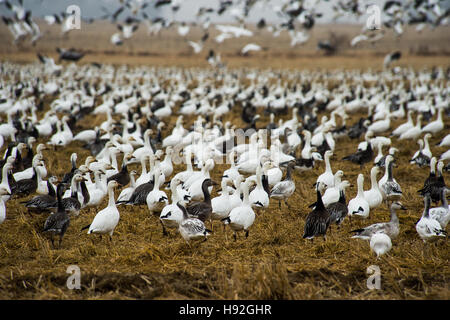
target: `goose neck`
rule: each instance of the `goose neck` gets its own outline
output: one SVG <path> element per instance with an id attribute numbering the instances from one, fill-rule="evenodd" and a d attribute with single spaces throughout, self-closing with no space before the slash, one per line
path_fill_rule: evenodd
<path id="1" fill-rule="evenodd" d="M 112 186 L 108 186 L 108 207 L 114 207 L 116 206 L 114 196 L 114 188 Z"/>

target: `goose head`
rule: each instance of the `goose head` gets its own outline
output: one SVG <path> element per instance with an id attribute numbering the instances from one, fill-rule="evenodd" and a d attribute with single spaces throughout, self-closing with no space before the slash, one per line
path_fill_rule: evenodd
<path id="1" fill-rule="evenodd" d="M 351 187 L 352 187 L 351 183 L 347 180 L 343 180 L 345 181 L 342 181 L 340 185 L 339 185 L 341 190 L 344 190 L 344 192 L 346 188 Z"/>
<path id="2" fill-rule="evenodd" d="M 391 208 L 395 210 L 407 210 L 407 208 L 403 206 L 403 204 L 399 201 L 395 201 L 391 204 Z"/>
<path id="3" fill-rule="evenodd" d="M 118 182 L 114 180 L 110 180 L 112 181 L 109 181 L 107 186 L 109 190 L 113 189 L 119 186 Z"/>
<path id="4" fill-rule="evenodd" d="M 5 187 L 1 186 L 0 187 L 0 196 L 7 195 L 11 195 L 10 193 Z"/>

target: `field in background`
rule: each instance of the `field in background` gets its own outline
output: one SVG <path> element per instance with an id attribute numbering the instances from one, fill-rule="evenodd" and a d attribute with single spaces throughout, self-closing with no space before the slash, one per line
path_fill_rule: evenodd
<path id="1" fill-rule="evenodd" d="M 416 233 L 415 225 L 423 210 L 422 198 L 417 194 L 429 172 L 428 168 L 418 169 L 407 162 L 419 147 L 414 141 L 402 142 L 393 139 L 393 145 L 400 149 L 398 167 L 394 168 L 394 176 L 401 185 L 404 193 L 403 203 L 409 211 L 399 213 L 401 232 L 389 254 L 376 260 L 366 241 L 350 239 L 350 231 L 369 224 L 389 220 L 389 214 L 384 205 L 372 212 L 368 220 L 345 221 L 338 231 L 333 225 L 325 241 L 317 239 L 312 243 L 301 238 L 309 204 L 315 201 L 315 194 L 311 186 L 324 169 L 322 162 L 313 170 L 302 174 L 295 173 L 296 193 L 289 199 L 290 209 L 279 209 L 277 201 L 272 201 L 268 210 L 259 213 L 246 241 L 241 234 L 235 243 L 229 228 L 224 232 L 221 224 L 215 221 L 214 232 L 206 242 L 188 247 L 177 232 L 171 231 L 171 236 L 164 237 L 157 217 L 149 215 L 147 207 L 120 207 L 121 219 L 115 232 L 113 243 L 80 233 L 80 229 L 91 222 L 97 211 L 106 206 L 107 199 L 96 209 L 82 210 L 80 216 L 72 219 L 61 249 L 54 250 L 46 236 L 41 233 L 46 215 L 29 216 L 20 202 L 26 199 L 8 201 L 7 219 L 0 227 L 0 299 L 298 299 L 449 299 L 450 253 L 446 238 L 426 246 Z M 208 50 L 214 44 L 210 39 L 201 55 L 193 55 L 188 45 L 171 31 L 163 31 L 160 37 L 148 37 L 143 25 L 130 46 L 114 47 L 108 41 L 115 29 L 105 24 L 87 26 L 83 33 L 75 31 L 66 39 L 61 39 L 58 29 L 42 27 L 50 32 L 36 47 L 15 48 L 8 40 L 0 43 L 0 59 L 21 62 L 36 61 L 35 52 L 41 52 L 56 57 L 55 46 L 74 47 L 88 52 L 82 63 L 93 62 L 140 65 L 208 66 L 205 60 Z M 372 48 L 366 44 L 355 50 L 344 49 L 331 58 L 315 51 L 316 40 L 328 37 L 328 27 L 317 26 L 310 42 L 303 47 L 290 48 L 288 37 L 273 38 L 262 35 L 250 40 L 270 49 L 247 58 L 235 54 L 249 39 L 228 40 L 229 47 L 217 48 L 222 54 L 222 59 L 232 67 L 329 69 L 344 68 L 381 68 L 384 54 L 397 49 L 395 38 L 389 37 Z M 416 38 L 408 32 L 398 43 L 405 55 L 397 65 L 418 67 L 449 66 L 449 28 L 441 28 L 432 32 L 428 30 Z M 344 170 L 344 178 L 355 186 L 347 191 L 347 201 L 355 196 L 358 166 L 339 159 L 355 151 L 357 141 L 346 137 L 340 140 L 331 164 L 334 172 L 339 169 Z M 61 178 L 68 168 L 70 154 L 77 151 L 80 164 L 89 153 L 77 143 L 73 143 L 63 150 L 44 152 L 49 172 Z M 369 290 L 366 285 L 367 267 L 377 264 L 381 270 L 381 290 Z M 81 290 L 68 290 L 66 267 L 76 264 L 81 268 Z M 75 133 L 105 121 L 105 116 L 88 116 L 78 123 Z M 450 119 L 445 117 L 446 129 L 429 141 L 434 155 L 439 155 L 446 150 L 434 146 L 449 131 Z M 223 118 L 239 127 L 245 126 L 240 117 L 241 107 L 237 106 Z M 348 42 L 360 30 L 357 26 L 334 26 L 336 34 L 345 33 Z M 227 165 L 216 165 L 212 173 L 212 178 L 218 182 Z M 366 190 L 370 188 L 370 165 L 363 168 Z M 164 131 L 165 136 L 172 130 L 175 120 L 173 116 Z M 0 39 L 10 39 L 4 26 L 0 30 Z M 365 114 L 351 115 L 348 124 L 352 124 Z M 265 114 L 257 127 L 265 127 L 269 120 Z M 185 128 L 192 124 L 194 117 L 185 117 Z M 187 38 L 198 40 L 201 34 L 197 32 Z M 395 120 L 390 128 L 397 126 L 405 120 Z M 183 166 L 175 166 L 175 172 L 184 170 Z M 420 46 L 427 46 L 426 52 L 420 53 Z M 135 164 L 129 168 L 141 170 Z M 51 100 L 46 100 L 46 111 Z M 218 196 L 216 187 L 212 196 Z M 282 119 L 291 119 L 289 114 Z M 450 178 L 446 173 L 447 185 Z"/>
<path id="2" fill-rule="evenodd" d="M 343 68 L 367 68 L 380 69 L 385 55 L 396 50 L 402 51 L 403 56 L 397 65 L 404 66 L 430 67 L 434 65 L 450 66 L 450 27 L 440 27 L 434 30 L 426 29 L 417 34 L 413 28 L 407 28 L 403 36 L 396 38 L 391 30 L 387 30 L 384 38 L 373 44 L 361 42 L 355 47 L 350 47 L 350 40 L 361 32 L 361 26 L 353 25 L 317 25 L 311 32 L 311 39 L 302 46 L 290 47 L 290 38 L 287 32 L 282 32 L 279 37 L 273 37 L 271 33 L 253 28 L 254 36 L 226 40 L 220 45 L 213 38 L 219 34 L 215 28 L 209 27 L 209 37 L 201 53 L 195 55 L 187 41 L 199 41 L 203 33 L 198 27 L 192 27 L 185 39 L 179 36 L 175 27 L 162 31 L 156 36 L 148 34 L 146 25 L 141 23 L 135 35 L 121 46 L 115 46 L 110 43 L 110 36 L 119 30 L 107 21 L 90 24 L 82 24 L 81 30 L 73 30 L 63 37 L 59 27 L 39 23 L 43 37 L 34 47 L 28 42 L 15 47 L 12 43 L 12 37 L 4 24 L 0 26 L 0 50 L 0 60 L 9 60 L 21 62 L 37 61 L 36 54 L 38 52 L 57 58 L 56 47 L 68 48 L 72 47 L 87 53 L 81 62 L 93 62 L 159 65 L 170 66 L 207 66 L 206 57 L 210 49 L 221 54 L 223 62 L 232 67 L 252 67 L 297 68 L 301 69 L 316 68 L 330 69 Z M 317 41 L 335 38 L 339 49 L 335 56 L 327 56 L 316 49 Z M 251 52 L 249 57 L 240 56 L 240 50 L 248 43 L 258 43 L 264 50 L 257 52 Z"/>

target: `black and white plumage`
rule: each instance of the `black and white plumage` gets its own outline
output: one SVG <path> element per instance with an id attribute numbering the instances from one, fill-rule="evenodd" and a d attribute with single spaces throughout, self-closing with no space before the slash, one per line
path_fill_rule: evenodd
<path id="1" fill-rule="evenodd" d="M 66 184 L 60 183 L 57 187 L 57 210 L 55 214 L 51 214 L 44 223 L 44 227 L 43 231 L 51 233 L 51 242 L 54 247 L 54 243 L 53 236 L 58 234 L 60 238 L 59 241 L 59 247 L 61 246 L 62 240 L 65 233 L 70 223 L 70 219 L 62 203 L 62 195 L 66 187 Z"/>
<path id="2" fill-rule="evenodd" d="M 387 68 L 391 65 L 392 62 L 397 61 L 401 58 L 402 55 L 400 51 L 396 51 L 391 53 L 387 55 L 386 55 L 383 61 L 383 65 L 386 69 Z"/>
<path id="3" fill-rule="evenodd" d="M 364 150 L 358 150 L 356 153 L 343 157 L 342 160 L 347 160 L 360 165 L 361 169 L 364 164 L 372 161 L 374 156 L 374 153 L 372 147 L 372 145 L 369 141 L 367 144 L 367 148 Z"/>
<path id="4" fill-rule="evenodd" d="M 394 164 L 392 156 L 388 155 L 386 159 L 386 169 L 387 177 L 385 173 L 385 175 L 379 182 L 379 187 L 384 199 L 387 201 L 397 199 L 402 196 L 402 190 L 400 185 L 393 177 L 392 169 Z"/>
<path id="5" fill-rule="evenodd" d="M 336 202 L 329 204 L 326 208 L 330 214 L 330 224 L 335 223 L 339 226 L 348 214 L 348 208 L 346 202 L 345 193 L 343 189 L 342 188 L 339 192 L 339 200 Z"/>
<path id="6" fill-rule="evenodd" d="M 444 231 L 447 225 L 450 220 L 450 207 L 449 207 L 447 199 L 446 194 L 450 192 L 450 189 L 446 188 L 447 187 L 442 187 L 441 190 L 441 203 L 442 203 L 440 207 L 431 208 L 429 212 L 430 217 L 438 221 Z"/>
<path id="7" fill-rule="evenodd" d="M 432 167 L 433 163 L 431 165 L 431 169 L 430 174 L 426 181 L 425 180 L 424 186 L 419 192 L 422 196 L 429 195 L 433 203 L 438 203 L 441 197 L 441 189 L 447 187 L 444 180 L 443 171 L 444 163 L 440 160 L 437 165 L 437 175 L 433 172 L 434 168 Z M 433 156 L 434 162 L 435 164 L 436 160 Z"/>
<path id="8" fill-rule="evenodd" d="M 446 237 L 446 232 L 442 228 L 438 221 L 430 217 L 429 211 L 430 207 L 430 199 L 429 195 L 425 195 L 424 200 L 424 208 L 421 219 L 417 222 L 416 227 L 417 232 L 424 242 L 436 240 L 439 237 Z"/>
<path id="9" fill-rule="evenodd" d="M 292 179 L 292 173 L 291 173 L 294 167 L 294 162 L 291 162 L 288 164 L 286 176 L 285 180 L 281 181 L 276 184 L 275 185 L 270 192 L 270 198 L 273 198 L 279 201 L 279 206 L 281 209 L 281 200 L 284 200 L 285 204 L 289 207 L 287 200 L 295 191 L 296 187 L 294 182 Z"/>
<path id="10" fill-rule="evenodd" d="M 22 203 L 30 210 L 34 212 L 40 213 L 46 211 L 48 211 L 56 207 L 57 207 L 57 203 L 56 192 L 54 189 L 53 184 L 57 182 L 57 178 L 53 176 L 49 178 L 47 182 L 48 194 L 44 195 L 38 195 L 27 201 Z"/>
<path id="11" fill-rule="evenodd" d="M 85 54 L 81 52 L 79 52 L 74 49 L 70 49 L 56 48 L 56 49 L 59 54 L 59 61 L 64 60 L 76 62 L 83 58 Z"/>
<path id="12" fill-rule="evenodd" d="M 312 240 L 317 236 L 322 236 L 326 239 L 326 233 L 331 221 L 330 214 L 323 204 L 321 192 L 325 189 L 325 183 L 319 182 L 316 189 L 317 196 L 316 205 L 314 209 L 307 215 L 304 231 L 303 238 Z"/>
<path id="13" fill-rule="evenodd" d="M 357 238 L 365 240 L 369 240 L 374 234 L 379 233 L 386 233 L 389 237 L 393 239 L 397 237 L 399 233 L 399 220 L 395 210 L 407 210 L 400 202 L 396 201 L 391 204 L 390 211 L 390 222 L 379 223 L 373 224 L 367 227 L 359 229 L 353 230 L 351 232 L 356 234 L 351 238 Z"/>
<path id="14" fill-rule="evenodd" d="M 206 242 L 207 236 L 212 232 L 206 228 L 203 221 L 197 218 L 193 218 L 188 215 L 186 208 L 182 204 L 182 200 L 177 203 L 178 208 L 183 212 L 183 219 L 179 225 L 178 229 L 181 235 L 185 241 L 189 243 L 189 241 L 204 238 Z"/>
<path id="15" fill-rule="evenodd" d="M 217 183 L 210 179 L 205 179 L 202 183 L 202 189 L 204 197 L 204 201 L 195 201 L 190 203 L 186 206 L 186 210 L 189 216 L 190 217 L 199 219 L 204 222 L 211 219 L 212 211 L 211 200 L 211 196 L 208 188 L 212 186 L 217 185 Z"/>

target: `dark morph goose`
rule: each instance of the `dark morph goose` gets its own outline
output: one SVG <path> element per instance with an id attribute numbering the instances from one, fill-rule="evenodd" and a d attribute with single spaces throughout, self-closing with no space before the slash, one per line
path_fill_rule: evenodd
<path id="1" fill-rule="evenodd" d="M 57 183 L 57 179 L 54 175 L 48 179 L 47 184 L 48 194 L 44 195 L 38 195 L 34 197 L 28 201 L 22 202 L 29 210 L 37 213 L 41 213 L 47 211 L 49 211 L 55 207 L 57 207 L 57 202 L 56 193 L 54 189 L 53 184 Z"/>
<path id="2" fill-rule="evenodd" d="M 360 150 L 353 154 L 343 157 L 342 160 L 347 160 L 360 165 L 361 169 L 364 164 L 372 161 L 374 154 L 371 143 L 369 141 L 367 144 L 367 148 L 364 150 Z"/>
<path id="3" fill-rule="evenodd" d="M 323 236 L 326 240 L 326 232 L 329 226 L 331 221 L 330 214 L 323 204 L 321 192 L 325 189 L 325 183 L 319 182 L 316 189 L 317 196 L 316 205 L 314 209 L 307 215 L 304 231 L 303 238 L 312 240 L 317 236 Z"/>
<path id="4" fill-rule="evenodd" d="M 346 202 L 345 193 L 343 189 L 340 189 L 339 194 L 340 196 L 338 201 L 333 203 L 329 204 L 326 208 L 330 214 L 330 224 L 335 223 L 338 225 L 338 228 L 348 213 L 348 208 Z M 331 231 L 331 227 L 330 225 L 330 229 Z"/>
<path id="5" fill-rule="evenodd" d="M 211 200 L 211 196 L 208 189 L 211 186 L 217 185 L 218 184 L 210 179 L 205 179 L 202 184 L 202 189 L 204 197 L 204 201 L 196 201 L 192 202 L 186 206 L 186 211 L 190 217 L 197 218 L 204 222 L 211 219 L 212 211 Z"/>
<path id="6" fill-rule="evenodd" d="M 78 61 L 82 58 L 83 58 L 85 54 L 77 51 L 74 49 L 73 48 L 69 49 L 56 48 L 56 49 L 59 54 L 59 61 L 64 60 L 77 62 Z"/>
<path id="7" fill-rule="evenodd" d="M 59 248 L 61 245 L 62 239 L 70 223 L 70 219 L 62 203 L 62 195 L 66 187 L 66 184 L 60 183 L 57 187 L 57 210 L 55 214 L 51 214 L 47 219 L 44 224 L 43 232 L 50 232 L 51 236 L 51 243 L 54 248 L 54 242 L 53 237 L 55 234 L 60 236 L 59 243 Z"/>

